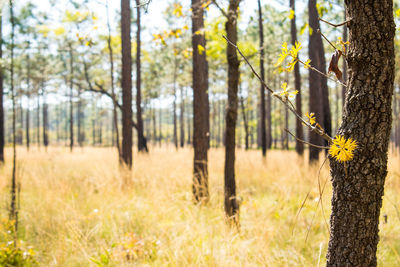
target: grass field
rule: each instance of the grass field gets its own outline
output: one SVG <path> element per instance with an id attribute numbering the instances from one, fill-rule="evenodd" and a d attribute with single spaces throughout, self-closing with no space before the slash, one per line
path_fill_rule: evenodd
<path id="1" fill-rule="evenodd" d="M 174 148 L 152 148 L 150 154 L 134 154 L 134 168 L 131 175 L 119 168 L 115 151 L 110 148 L 76 148 L 72 154 L 65 148 L 51 147 L 48 152 L 34 148 L 28 154 L 24 148 L 18 148 L 18 178 L 21 184 L 19 237 L 25 246 L 32 246 L 40 266 L 253 266 L 325 266 L 325 257 L 329 235 L 321 208 L 318 204 L 318 166 L 308 166 L 307 161 L 298 159 L 295 152 L 269 151 L 266 161 L 262 160 L 260 151 L 237 151 L 237 180 L 239 196 L 241 200 L 240 219 L 241 225 L 240 232 L 231 229 L 224 223 L 223 200 L 223 175 L 224 153 L 222 149 L 211 149 L 209 158 L 211 202 L 207 207 L 193 206 L 191 193 L 192 149 L 183 149 L 176 152 Z M 400 266 L 400 215 L 398 209 L 400 202 L 400 158 L 391 154 L 381 219 L 378 257 L 380 266 Z M 0 215 L 3 220 L 8 217 L 9 189 L 11 173 L 11 150 L 7 150 L 7 162 L 0 172 L 1 206 Z M 329 221 L 331 191 L 328 166 L 324 166 L 320 176 L 321 185 L 329 179 L 322 197 L 326 221 Z M 296 221 L 296 215 L 309 190 L 310 194 Z M 383 215 L 387 215 L 387 223 L 383 223 Z"/>

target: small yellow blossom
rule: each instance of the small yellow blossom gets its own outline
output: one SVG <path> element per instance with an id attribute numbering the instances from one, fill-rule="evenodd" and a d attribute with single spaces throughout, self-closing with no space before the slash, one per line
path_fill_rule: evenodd
<path id="1" fill-rule="evenodd" d="M 301 43 L 300 43 L 296 41 L 294 46 L 292 46 L 289 51 L 286 41 L 282 44 L 281 53 L 277 61 L 274 66 L 278 68 L 280 72 L 283 71 L 292 72 L 294 69 L 295 64 L 298 62 L 298 54 L 299 52 L 302 48 Z M 285 60 L 289 55 L 292 58 L 290 62 L 287 63 L 286 67 L 281 66 Z"/>
<path id="2" fill-rule="evenodd" d="M 294 92 L 289 92 L 289 89 L 287 87 L 287 82 L 284 82 L 281 87 L 283 89 L 280 93 L 280 96 L 284 96 L 283 97 L 292 99 L 298 94 L 298 90 L 292 91 Z"/>
<path id="3" fill-rule="evenodd" d="M 350 44 L 349 41 L 344 42 L 341 37 L 338 37 L 338 41 L 336 43 L 337 45 L 341 45 L 342 47 L 342 52 L 345 53 L 346 51 L 346 45 L 349 45 Z"/>
<path id="4" fill-rule="evenodd" d="M 354 155 L 354 151 L 357 147 L 357 142 L 348 137 L 347 141 L 343 136 L 337 135 L 333 141 L 333 143 L 330 147 L 329 152 L 329 154 L 339 162 L 343 162 L 348 161 L 353 159 Z"/>
<path id="5" fill-rule="evenodd" d="M 311 60 L 310 59 L 306 59 L 308 60 L 304 63 L 304 68 L 307 69 L 311 67 L 310 64 Z"/>
<path id="6" fill-rule="evenodd" d="M 315 114 L 313 113 L 308 113 L 308 111 L 305 115 L 308 119 L 309 123 L 312 125 L 314 125 L 316 122 Z"/>

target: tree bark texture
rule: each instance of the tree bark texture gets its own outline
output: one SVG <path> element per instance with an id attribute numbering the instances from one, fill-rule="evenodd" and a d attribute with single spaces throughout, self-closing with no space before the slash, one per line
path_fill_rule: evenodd
<path id="1" fill-rule="evenodd" d="M 132 166 L 132 80 L 131 71 L 132 67 L 131 48 L 131 17 L 130 0 L 121 0 L 121 38 L 122 44 L 122 76 L 121 81 L 123 102 L 122 107 L 122 157 L 123 161 L 130 170 Z"/>
<path id="2" fill-rule="evenodd" d="M 349 77 L 344 110 L 343 121 L 338 132 L 342 136 L 356 140 L 358 144 L 353 160 L 343 164 L 330 160 L 333 189 L 331 223 L 331 233 L 327 256 L 327 266 L 377 266 L 376 252 L 379 239 L 378 232 L 379 219 L 385 180 L 387 174 L 388 146 L 392 120 L 391 106 L 393 90 L 395 57 L 394 56 L 394 42 L 395 26 L 393 18 L 393 0 L 378 1 L 356 0 L 345 0 L 347 17 L 352 19 L 348 25 L 350 46 L 347 54 Z"/>
<path id="3" fill-rule="evenodd" d="M 235 47 L 227 43 L 228 78 L 228 100 L 226 112 L 225 151 L 224 187 L 224 195 L 225 199 L 224 204 L 226 216 L 233 222 L 237 224 L 239 223 L 239 204 L 236 198 L 235 164 L 235 133 L 238 109 L 238 95 L 239 73 L 239 68 L 240 62 L 238 59 Z M 228 9 L 227 20 L 225 27 L 227 37 L 235 46 L 238 40 L 237 31 L 238 9 L 240 0 L 230 0 Z"/>
<path id="4" fill-rule="evenodd" d="M 204 9 L 201 0 L 192 0 L 192 36 L 193 58 L 193 70 L 192 74 L 193 84 L 193 144 L 194 150 L 193 173 L 193 191 L 194 201 L 197 203 L 205 203 L 209 201 L 208 180 L 208 153 L 209 141 L 208 132 L 209 118 L 208 95 L 208 66 L 205 52 L 201 53 L 199 51 L 199 45 L 206 49 L 206 42 L 204 32 L 200 34 L 194 34 L 198 31 L 204 29 Z"/>

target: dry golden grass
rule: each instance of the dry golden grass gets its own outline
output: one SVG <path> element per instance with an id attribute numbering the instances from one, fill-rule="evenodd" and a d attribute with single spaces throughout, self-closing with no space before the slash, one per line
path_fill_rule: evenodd
<path id="1" fill-rule="evenodd" d="M 33 246 L 41 266 L 95 266 L 96 261 L 109 261 L 110 266 L 324 266 L 329 234 L 321 210 L 317 205 L 319 196 L 317 178 L 318 166 L 310 167 L 293 152 L 269 151 L 265 162 L 261 159 L 260 151 L 237 151 L 237 176 L 238 192 L 241 199 L 241 232 L 236 232 L 225 225 L 223 209 L 223 172 L 224 150 L 211 149 L 209 162 L 211 202 L 207 207 L 199 207 L 192 204 L 191 186 L 192 150 L 184 149 L 176 152 L 174 148 L 153 148 L 150 154 L 134 155 L 134 172 L 130 175 L 119 169 L 115 151 L 110 148 L 78 148 L 71 154 L 67 148 L 52 147 L 47 153 L 34 148 L 28 154 L 23 147 L 18 149 L 19 166 L 18 173 L 21 186 L 20 230 L 19 235 L 26 243 Z M 400 266 L 400 215 L 397 209 L 400 198 L 400 170 L 399 157 L 391 156 L 382 216 L 387 213 L 388 222 L 380 226 L 381 240 L 378 255 L 380 266 Z M 10 156 L 1 171 L 0 187 L 2 192 L 0 217 L 6 218 L 11 168 Z M 331 189 L 329 179 L 323 197 L 326 219 L 329 219 Z M 322 184 L 329 177 L 329 171 L 326 165 L 321 172 L 320 179 Z M 296 215 L 302 202 L 309 191 L 311 192 L 297 220 Z M 12 150 L 7 150 L 9 157 Z M 307 240 L 308 228 L 311 224 Z"/>

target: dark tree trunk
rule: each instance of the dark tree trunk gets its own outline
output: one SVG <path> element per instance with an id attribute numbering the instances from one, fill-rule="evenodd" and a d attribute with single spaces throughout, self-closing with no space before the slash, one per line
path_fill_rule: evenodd
<path id="1" fill-rule="evenodd" d="M 83 114 L 82 107 L 81 89 L 82 88 L 78 88 L 78 95 L 77 112 L 77 133 L 78 143 L 80 147 L 83 147 L 83 143 L 82 126 L 83 125 L 82 118 L 82 112 Z"/>
<path id="2" fill-rule="evenodd" d="M 38 89 L 37 96 L 37 111 L 36 116 L 37 114 L 36 123 L 36 135 L 38 147 L 40 148 L 41 143 L 40 132 L 40 92 L 39 90 L 41 89 Z"/>
<path id="3" fill-rule="evenodd" d="M 138 151 L 148 151 L 146 142 L 144 134 L 144 128 L 142 115 L 141 98 L 141 35 L 140 37 L 141 29 L 140 4 L 140 0 L 136 0 L 137 18 L 136 22 L 137 22 L 137 42 L 136 65 L 136 85 L 137 89 L 136 104 L 137 130 L 138 142 Z"/>
<path id="4" fill-rule="evenodd" d="M 132 166 L 132 80 L 131 71 L 132 67 L 131 48 L 131 17 L 130 0 L 121 0 L 121 29 L 122 51 L 122 77 L 121 81 L 123 102 L 122 107 L 122 157 L 123 161 L 130 170 Z"/>
<path id="5" fill-rule="evenodd" d="M 73 66 L 74 68 L 72 44 L 70 42 L 69 44 L 70 66 L 70 75 L 69 79 L 70 81 L 70 94 L 69 98 L 70 106 L 69 123 L 70 136 L 70 151 L 72 152 L 74 144 L 74 127 L 73 108 L 73 72 L 74 74 Z"/>
<path id="6" fill-rule="evenodd" d="M 42 79 L 42 86 L 41 84 L 42 90 L 43 108 L 42 108 L 43 126 L 43 143 L 45 147 L 46 149 L 49 143 L 48 138 L 48 104 L 47 106 L 45 91 L 44 82 Z"/>
<path id="7" fill-rule="evenodd" d="M 296 96 L 296 109 L 297 113 L 302 114 L 302 105 L 301 82 L 301 78 L 300 73 L 299 64 L 296 64 L 294 68 L 294 72 L 295 90 L 299 91 L 298 92 Z M 296 15 L 295 17 L 295 0 L 290 0 L 289 4 L 294 13 L 294 17 L 291 21 L 291 39 L 292 45 L 295 45 L 297 38 Z M 303 128 L 302 124 L 300 120 L 296 120 L 296 135 L 299 139 L 303 140 L 304 139 Z M 303 155 L 304 151 L 304 144 L 301 142 L 296 140 L 296 144 L 295 148 L 298 155 Z"/>
<path id="8" fill-rule="evenodd" d="M 267 148 L 267 141 L 266 118 L 265 95 L 265 90 L 263 84 L 261 84 L 260 87 L 260 96 L 261 100 L 260 109 L 260 117 L 261 126 L 260 124 L 261 130 L 260 128 L 261 140 L 262 154 L 265 158 L 266 154 Z M 258 0 L 258 4 L 259 26 L 260 48 L 260 72 L 261 78 L 264 82 L 265 81 L 264 58 L 264 37 L 263 28 L 262 9 L 261 2 L 262 1 Z"/>
<path id="9" fill-rule="evenodd" d="M 185 104 L 184 99 L 183 87 L 182 86 L 180 91 L 181 93 L 180 114 L 180 147 L 184 147 L 185 139 L 185 133 L 184 116 L 184 108 Z"/>
<path id="10" fill-rule="evenodd" d="M 238 108 L 238 95 L 239 73 L 239 66 L 240 62 L 238 59 L 235 47 L 227 43 L 228 78 L 228 100 L 226 114 L 225 148 L 225 158 L 224 181 L 224 193 L 225 199 L 224 204 L 226 216 L 231 221 L 237 224 L 239 223 L 239 204 L 236 198 L 235 166 L 235 133 Z M 228 17 L 225 26 L 227 37 L 235 46 L 237 42 L 237 31 L 238 9 L 240 0 L 229 0 Z"/>
<path id="11" fill-rule="evenodd" d="M 320 65 L 319 63 L 321 59 L 318 51 L 322 49 L 321 47 L 322 43 L 321 36 L 317 31 L 320 27 L 319 28 L 318 12 L 316 6 L 316 0 L 309 0 L 308 4 L 309 12 L 309 25 L 312 30 L 312 33 L 309 37 L 309 57 L 313 66 L 321 71 L 325 73 L 324 69 L 320 70 Z M 322 105 L 323 101 L 323 96 L 321 88 L 321 74 L 318 73 L 310 69 L 309 74 L 309 93 L 310 97 L 309 104 L 309 112 L 315 114 L 316 121 L 322 126 L 324 127 L 324 114 Z M 312 146 L 309 146 L 309 159 L 311 163 L 319 159 L 319 155 L 320 149 Z M 323 141 L 321 137 L 314 132 L 310 132 L 309 137 L 310 143 L 317 145 L 323 145 Z"/>
<path id="12" fill-rule="evenodd" d="M 353 160 L 343 164 L 330 160 L 333 190 L 330 239 L 327 256 L 327 266 L 377 266 L 376 254 L 379 238 L 378 234 L 379 219 L 386 175 L 387 176 L 388 144 L 392 120 L 392 113 L 391 106 L 393 89 L 395 57 L 394 52 L 394 42 L 395 26 L 393 18 L 393 0 L 374 1 L 358 0 L 345 0 L 347 17 L 353 19 L 348 25 L 350 41 L 350 46 L 347 55 L 349 75 L 343 119 L 338 134 L 356 140 L 358 144 Z"/>
<path id="13" fill-rule="evenodd" d="M 271 113 L 272 103 L 271 94 L 268 93 L 267 96 L 266 116 L 267 122 L 267 128 L 266 137 L 267 143 L 266 141 L 267 147 L 267 149 L 271 149 L 272 145 L 272 122 Z M 269 76 L 268 78 L 270 79 L 270 75 L 267 76 Z M 269 74 L 269 72 L 267 73 Z"/>
<path id="14" fill-rule="evenodd" d="M 201 53 L 199 51 L 199 45 L 206 49 L 206 41 L 204 31 L 199 34 L 194 34 L 198 31 L 204 29 L 204 9 L 202 5 L 204 3 L 200 0 L 192 0 L 192 36 L 193 58 L 193 70 L 192 74 L 193 84 L 193 144 L 194 148 L 193 175 L 193 189 L 194 201 L 197 203 L 205 203 L 209 201 L 208 180 L 208 156 L 209 138 L 208 134 L 209 120 L 208 93 L 208 66 L 205 52 Z"/>
<path id="15" fill-rule="evenodd" d="M 4 72 L 3 66 L 0 66 L 0 162 L 4 163 L 4 139 L 4 117 L 3 98 L 4 90 L 3 86 Z M 3 57 L 3 48 L 2 21 L 3 19 L 1 15 L 0 17 L 0 59 L 4 58 Z"/>

